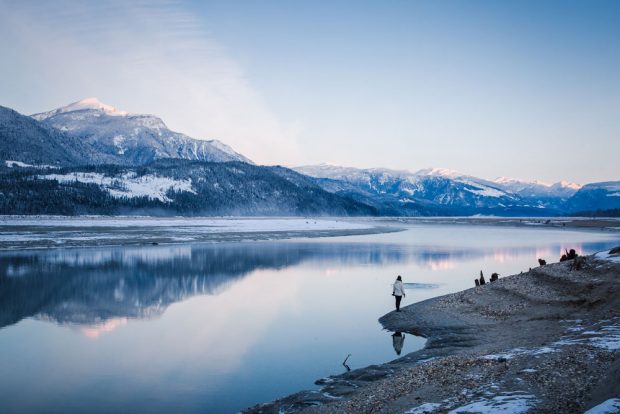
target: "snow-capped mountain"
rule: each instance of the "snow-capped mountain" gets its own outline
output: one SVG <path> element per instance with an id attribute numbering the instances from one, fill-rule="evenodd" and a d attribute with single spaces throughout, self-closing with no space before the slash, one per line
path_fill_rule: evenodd
<path id="1" fill-rule="evenodd" d="M 314 177 L 323 188 L 334 193 L 345 194 L 374 205 L 382 204 L 393 210 L 408 210 L 408 214 L 474 214 L 496 210 L 509 211 L 526 207 L 537 208 L 537 206 L 524 205 L 520 197 L 504 190 L 493 182 L 465 175 L 452 170 L 435 168 L 420 170 L 416 172 L 401 171 L 377 168 L 373 169 L 361 169 L 340 167 L 322 164 L 317 166 L 305 166 L 294 168 L 298 172 Z"/>
<path id="2" fill-rule="evenodd" d="M 62 113 L 79 111 L 84 110 L 93 110 L 100 111 L 111 116 L 125 116 L 129 114 L 125 111 L 121 111 L 109 105 L 104 104 L 94 97 L 90 97 L 57 109 L 33 115 L 31 116 L 40 122 L 51 117 Z"/>
<path id="3" fill-rule="evenodd" d="M 91 153 L 91 147 L 76 138 L 71 137 L 58 130 L 19 113 L 11 109 L 0 106 L 0 164 L 8 166 L 40 165 L 65 166 L 85 164 L 91 161 L 87 154 Z"/>
<path id="4" fill-rule="evenodd" d="M 176 159 L 165 159 L 138 166 L 100 165 L 53 168 L 10 167 L 0 173 L 0 214 L 130 214 L 135 211 L 144 214 L 274 216 L 280 215 L 293 216 L 303 215 L 364 216 L 378 215 L 377 210 L 363 203 L 325 191 L 310 178 L 283 167 L 258 166 L 240 162 L 213 163 Z"/>
<path id="5" fill-rule="evenodd" d="M 499 177 L 493 181 L 498 186 L 503 189 L 527 198 L 555 197 L 560 198 L 567 199 L 576 193 L 582 186 L 579 184 L 566 181 L 561 181 L 553 184 L 549 184 L 541 181 L 528 181 L 503 177 Z"/>
<path id="6" fill-rule="evenodd" d="M 461 215 L 482 214 L 505 215 L 527 215 L 538 216 L 620 209 L 620 182 L 616 181 L 611 182 L 593 183 L 584 186 L 566 181 L 550 184 L 538 181 L 530 182 L 502 177 L 493 181 L 482 179 L 444 168 L 434 168 L 422 169 L 415 172 L 391 170 L 382 168 L 366 169 L 349 168 L 322 164 L 293 168 L 297 171 L 315 178 L 316 182 L 327 191 L 348 196 L 377 208 L 384 214 L 413 215 L 435 215 L 440 214 Z"/>
<path id="7" fill-rule="evenodd" d="M 620 181 L 611 181 L 609 182 L 603 182 L 587 184 L 577 191 L 567 202 L 566 208 L 570 211 L 575 212 L 591 212 L 599 210 L 603 210 L 620 209 Z"/>
<path id="8" fill-rule="evenodd" d="M 104 158 L 109 163 L 128 165 L 139 165 L 163 158 L 175 158 L 214 162 L 237 161 L 251 163 L 251 161 L 228 146 L 217 140 L 198 140 L 181 133 L 171 131 L 160 118 L 152 115 L 132 114 L 117 109 L 94 98 L 88 98 L 63 107 L 42 113 L 31 115 L 34 119 L 63 132 L 68 136 L 78 138 L 91 147 L 96 154 L 91 157 L 97 159 Z"/>

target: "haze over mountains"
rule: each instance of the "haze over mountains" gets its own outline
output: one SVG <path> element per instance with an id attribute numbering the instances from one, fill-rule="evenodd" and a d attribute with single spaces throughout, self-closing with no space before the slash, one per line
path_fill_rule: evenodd
<path id="1" fill-rule="evenodd" d="M 582 186 L 567 182 L 551 184 L 521 181 L 502 177 L 491 181 L 445 169 L 433 168 L 414 172 L 385 169 L 359 169 L 325 165 L 296 167 L 293 171 L 287 168 L 254 166 L 250 160 L 218 140 L 200 140 L 170 130 L 160 118 L 152 115 L 130 114 L 91 97 L 64 107 L 30 116 L 22 115 L 8 108 L 0 107 L 0 158 L 2 162 L 0 182 L 0 212 L 4 214 L 167 213 L 174 214 L 311 215 L 458 215 L 541 216 L 620 208 L 620 182 L 595 183 Z"/>

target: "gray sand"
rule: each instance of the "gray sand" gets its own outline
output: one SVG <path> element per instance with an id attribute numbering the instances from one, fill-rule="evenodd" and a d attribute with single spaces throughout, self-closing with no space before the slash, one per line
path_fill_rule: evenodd
<path id="1" fill-rule="evenodd" d="M 503 278 L 494 283 L 410 305 L 401 312 L 392 312 L 379 319 L 386 329 L 411 333 L 429 338 L 425 348 L 389 363 L 365 368 L 318 381 L 320 391 L 304 391 L 271 403 L 252 407 L 246 412 L 259 413 L 293 412 L 316 413 L 415 413 L 477 412 L 486 411 L 563 413 L 582 412 L 608 399 L 620 396 L 620 258 L 614 262 L 589 256 L 581 270 L 573 269 L 573 261 L 552 264 L 536 268 L 526 273 Z"/>

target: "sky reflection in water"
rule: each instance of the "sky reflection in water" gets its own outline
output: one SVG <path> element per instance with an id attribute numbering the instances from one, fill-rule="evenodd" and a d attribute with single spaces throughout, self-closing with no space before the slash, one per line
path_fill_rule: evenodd
<path id="1" fill-rule="evenodd" d="M 397 358 L 395 348 L 402 346 L 402 356 L 423 346 L 424 340 L 407 334 L 403 341 L 382 330 L 376 319 L 393 308 L 390 285 L 399 273 L 407 283 L 419 283 L 421 288 L 409 290 L 404 304 L 471 287 L 480 270 L 508 275 L 535 266 L 538 256 L 555 262 L 564 248 L 590 253 L 620 244 L 618 235 L 539 229 L 510 229 L 501 227 L 420 225 L 401 233 L 322 239 L 250 243 L 9 252 L 0 254 L 0 406 L 1 412 L 99 412 L 122 411 L 159 412 L 230 412 L 311 386 L 317 378 L 345 371 L 342 361 L 351 353 L 347 363 L 352 369 Z"/>

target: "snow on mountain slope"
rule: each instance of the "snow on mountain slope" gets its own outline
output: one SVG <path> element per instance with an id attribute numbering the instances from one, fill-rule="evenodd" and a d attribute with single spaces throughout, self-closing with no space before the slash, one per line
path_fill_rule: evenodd
<path id="1" fill-rule="evenodd" d="M 9 166 L 6 162 L 11 161 L 10 166 L 19 167 L 19 163 L 31 165 L 42 165 L 65 166 L 84 164 L 89 161 L 87 154 L 91 151 L 90 147 L 79 139 L 70 136 L 54 128 L 8 108 L 0 106 L 0 161 L 5 161 L 3 165 Z"/>
<path id="2" fill-rule="evenodd" d="M 445 168 L 429 168 L 425 169 L 417 170 L 416 175 L 425 176 L 437 176 L 450 178 L 454 178 L 464 176 L 464 174 L 462 174 L 457 171 Z"/>
<path id="3" fill-rule="evenodd" d="M 29 168 L 11 169 L 8 174 L 0 175 L 0 213 L 5 214 L 129 214 L 133 211 L 138 211 L 142 214 L 160 214 L 164 212 L 183 215 L 248 215 L 252 216 L 325 215 L 337 216 L 360 215 L 377 215 L 376 209 L 360 202 L 328 192 L 322 189 L 310 178 L 284 168 L 257 166 L 242 162 L 214 163 L 176 159 L 165 159 L 138 166 L 106 165 L 67 167 L 57 170 L 45 171 Z"/>
<path id="4" fill-rule="evenodd" d="M 500 177 L 493 181 L 501 188 L 527 198 L 555 197 L 567 199 L 568 198 L 577 192 L 582 186 L 578 184 L 566 181 L 561 181 L 554 184 L 550 184 L 540 181 L 526 181 L 504 177 Z"/>
<path id="5" fill-rule="evenodd" d="M 583 211 L 590 211 L 614 209 L 620 209 L 620 181 L 611 181 L 607 182 L 591 183 L 584 186 L 575 193 L 567 202 L 567 210 L 572 212 Z"/>
<path id="6" fill-rule="evenodd" d="M 38 176 L 39 179 L 51 180 L 55 180 L 61 183 L 69 183 L 76 182 L 96 184 L 107 191 L 115 198 L 124 198 L 147 197 L 151 199 L 156 199 L 166 203 L 172 201 L 165 195 L 169 190 L 190 192 L 196 194 L 192 187 L 192 183 L 191 179 L 177 180 L 171 178 L 154 175 L 145 175 L 139 176 L 134 172 L 128 172 L 116 177 L 92 172 L 75 172 L 67 174 L 51 174 Z"/>
<path id="7" fill-rule="evenodd" d="M 307 166 L 295 168 L 298 172 L 314 177 L 325 190 L 336 193 L 348 195 L 378 207 L 384 206 L 388 203 L 392 213 L 402 212 L 402 208 L 419 207 L 417 212 L 421 214 L 469 214 L 528 215 L 538 215 L 620 209 L 620 181 L 593 183 L 584 186 L 566 181 L 550 184 L 538 181 L 531 182 L 502 177 L 492 181 L 478 178 L 443 168 L 428 168 L 413 172 L 382 169 L 361 169 L 340 167 L 322 164 L 317 166 Z"/>
<path id="8" fill-rule="evenodd" d="M 452 170 L 435 168 L 420 170 L 414 173 L 406 171 L 400 171 L 385 169 L 361 169 L 340 167 L 323 164 L 316 166 L 306 166 L 294 168 L 298 172 L 314 177 L 327 191 L 347 193 L 356 192 L 367 197 L 373 197 L 401 205 L 421 204 L 459 209 L 494 208 L 502 208 L 514 206 L 521 203 L 519 197 L 503 190 L 492 182 L 465 175 Z"/>
<path id="9" fill-rule="evenodd" d="M 77 137 L 92 148 L 92 158 L 97 159 L 103 154 L 108 162 L 126 165 L 139 165 L 163 158 L 175 158 L 215 162 L 238 161 L 251 163 L 251 161 L 228 146 L 216 140 L 198 140 L 181 133 L 171 131 L 161 119 L 152 115 L 130 114 L 100 102 L 95 98 L 89 98 L 58 109 L 34 115 L 32 117 L 73 137 Z"/>

